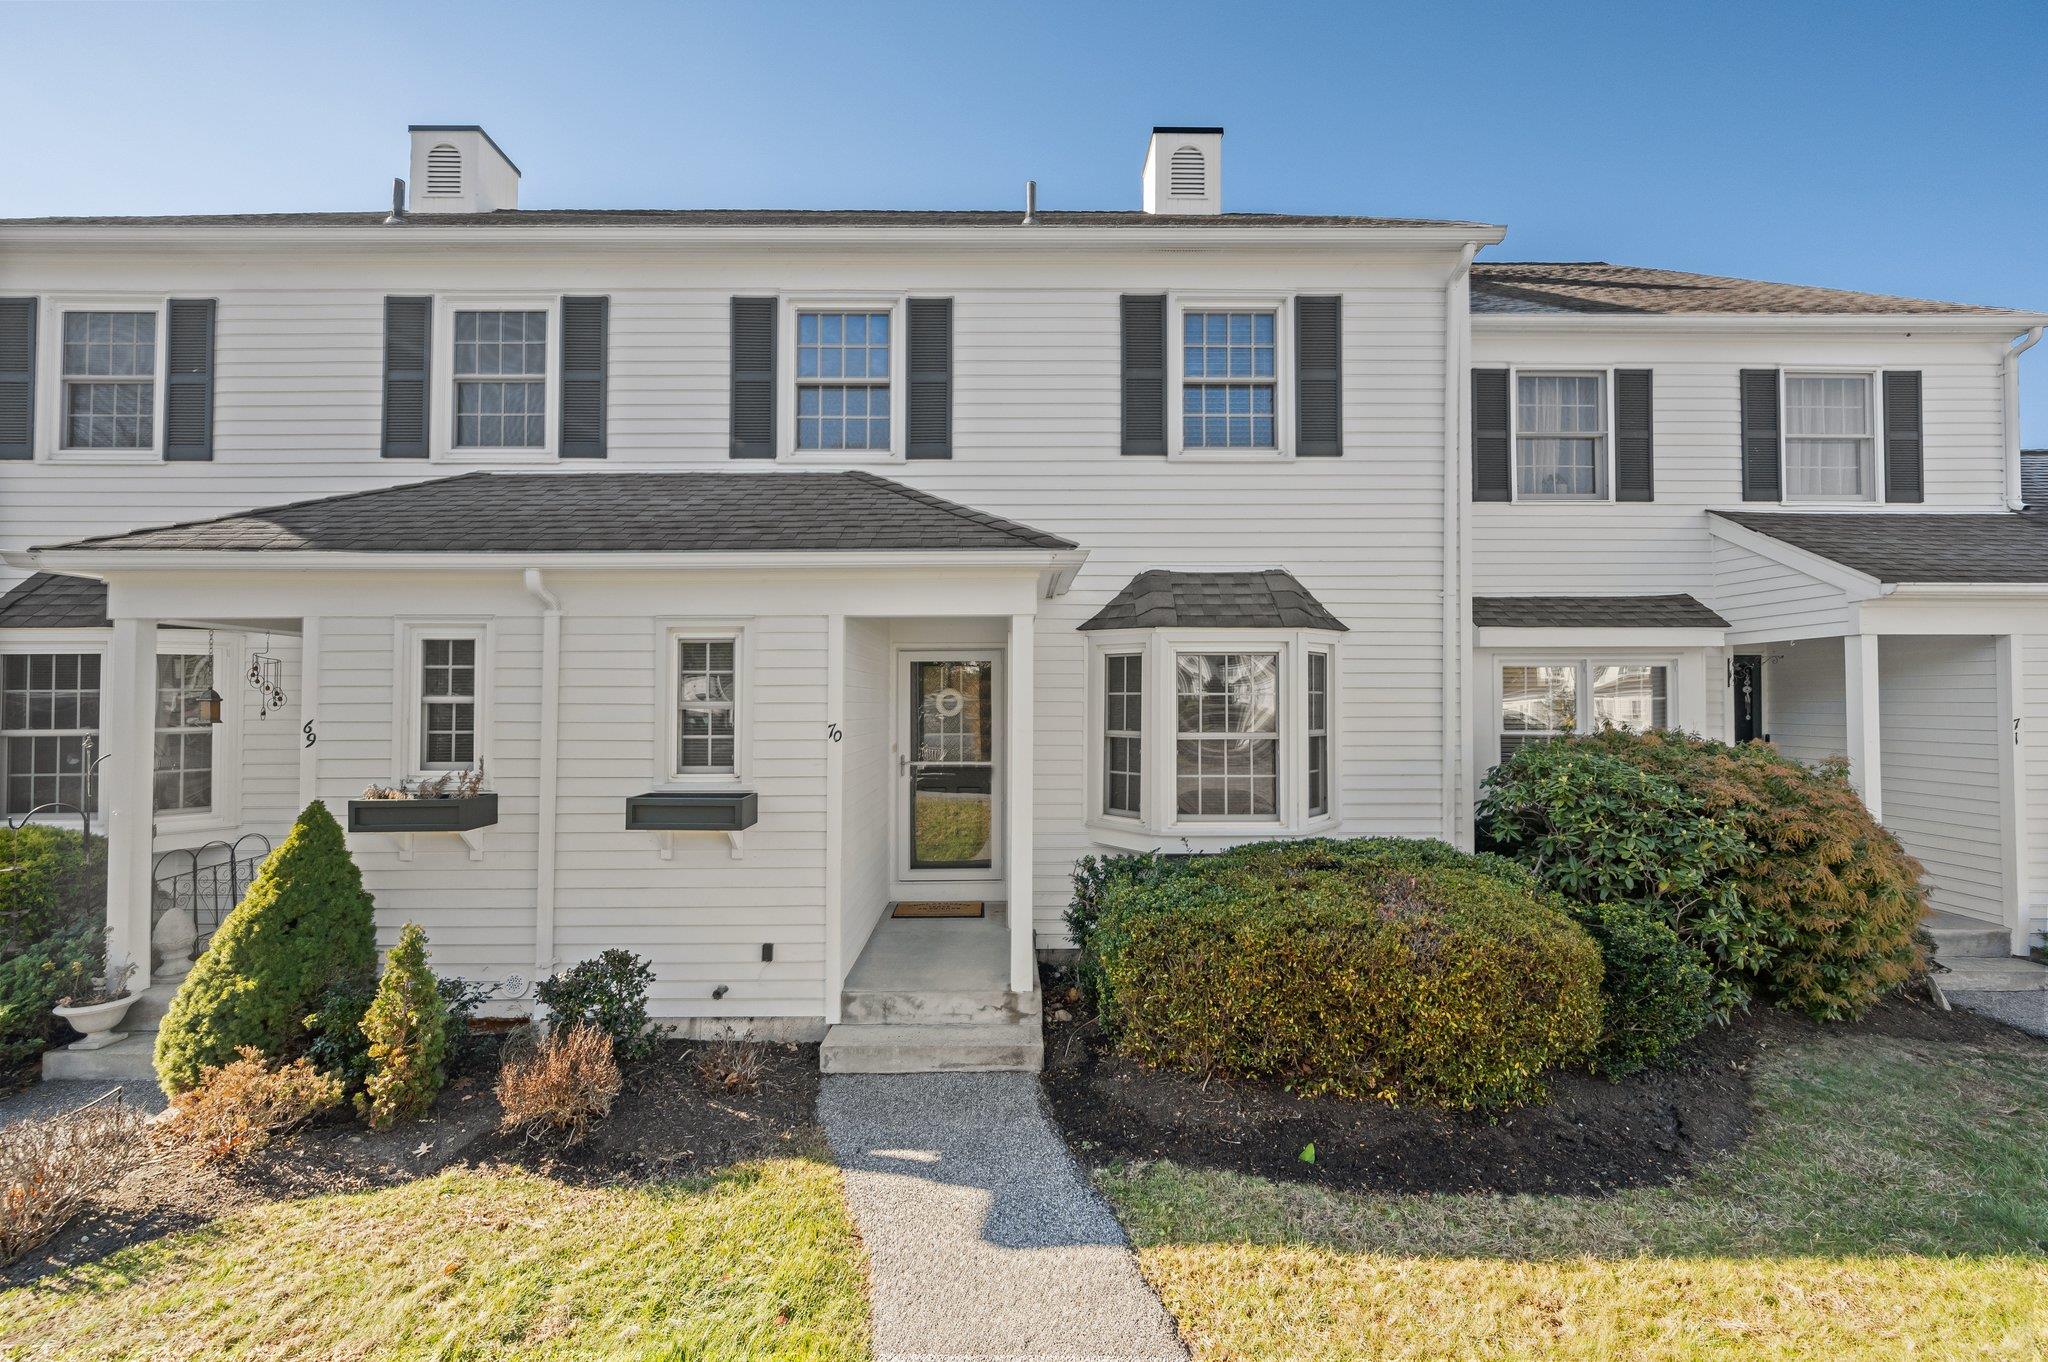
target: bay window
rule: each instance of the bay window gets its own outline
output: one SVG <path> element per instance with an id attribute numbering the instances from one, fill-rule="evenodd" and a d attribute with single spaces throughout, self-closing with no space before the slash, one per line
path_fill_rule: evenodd
<path id="1" fill-rule="evenodd" d="M 1278 756 L 1278 653 L 1240 653 L 1181 653 L 1176 655 L 1176 813 L 1183 818 L 1277 818 Z"/>
<path id="2" fill-rule="evenodd" d="M 1118 653 L 1105 656 L 1104 689 L 1103 812 L 1111 816 L 1139 817 L 1143 811 L 1142 785 L 1143 747 L 1143 655 L 1139 653 Z"/>

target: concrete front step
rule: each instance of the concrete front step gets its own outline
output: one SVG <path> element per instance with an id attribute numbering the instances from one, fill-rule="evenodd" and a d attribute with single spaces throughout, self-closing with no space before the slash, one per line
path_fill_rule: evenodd
<path id="1" fill-rule="evenodd" d="M 842 992 L 842 1019 L 851 1024 L 970 1022 L 998 1023 L 1038 1018 L 1042 1010 L 1041 994 L 1036 990 L 1021 995 L 1006 989 L 847 989 Z"/>
<path id="2" fill-rule="evenodd" d="M 46 1051 L 41 1060 L 41 1079 L 46 1082 L 67 1080 L 156 1081 L 153 1060 L 156 1030 L 123 1031 L 119 1040 L 98 1049 L 84 1050 L 67 1047 Z"/>
<path id="3" fill-rule="evenodd" d="M 820 1070 L 825 1073 L 889 1074 L 979 1071 L 1041 1071 L 1043 1060 L 1043 1032 L 1037 1016 L 1002 1022 L 885 1023 L 843 1023 L 829 1027 L 820 1048 Z"/>
<path id="4" fill-rule="evenodd" d="M 1939 914 L 1926 919 L 1925 930 L 1935 946 L 1937 957 L 1946 963 L 1965 958 L 2004 958 L 2011 956 L 2011 940 L 2009 932 L 2003 926 L 1979 922 L 1952 914 Z"/>

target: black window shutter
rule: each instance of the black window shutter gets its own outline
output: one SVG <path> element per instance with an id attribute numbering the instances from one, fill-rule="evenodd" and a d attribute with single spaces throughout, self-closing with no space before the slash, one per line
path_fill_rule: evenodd
<path id="1" fill-rule="evenodd" d="M 1776 369 L 1747 370 L 1740 371 L 1742 478 L 1742 499 L 1748 501 L 1781 501 L 1779 375 Z"/>
<path id="2" fill-rule="evenodd" d="M 952 457 L 951 425 L 953 300 L 949 298 L 915 298 L 908 300 L 908 416 L 906 452 L 909 459 L 946 459 Z"/>
<path id="3" fill-rule="evenodd" d="M 1649 502 L 1654 500 L 1654 446 L 1653 373 L 1649 370 L 1618 370 L 1615 374 L 1615 407 L 1616 413 L 1614 495 L 1616 502 Z"/>
<path id="4" fill-rule="evenodd" d="M 606 441 L 609 298 L 601 297 L 565 297 L 562 301 L 560 456 L 564 458 L 605 458 L 607 453 Z"/>
<path id="5" fill-rule="evenodd" d="M 213 456 L 213 383 L 216 301 L 171 299 L 167 304 L 167 337 L 164 459 L 168 461 L 210 461 Z"/>
<path id="6" fill-rule="evenodd" d="M 37 318 L 37 300 L 33 298 L 0 298 L 0 460 L 25 460 L 33 458 L 34 361 Z"/>
<path id="7" fill-rule="evenodd" d="M 381 456 L 388 458 L 426 458 L 428 454 L 430 328 L 432 301 L 429 297 L 389 297 L 385 298 L 384 397 Z"/>
<path id="8" fill-rule="evenodd" d="M 1917 503 L 1924 501 L 1922 375 L 1917 371 L 1900 371 L 1883 374 L 1883 395 L 1886 489 L 1886 502 Z"/>
<path id="9" fill-rule="evenodd" d="M 1166 393 L 1166 299 L 1164 295 L 1126 295 L 1121 298 L 1122 455 L 1163 455 L 1167 453 Z"/>
<path id="10" fill-rule="evenodd" d="M 775 458 L 775 367 L 777 299 L 770 297 L 734 297 L 731 302 L 731 379 L 730 458 Z"/>
<path id="11" fill-rule="evenodd" d="M 1474 502 L 1507 502 L 1512 500 L 1512 457 L 1509 414 L 1509 372 L 1504 369 L 1475 369 L 1471 373 L 1472 395 L 1472 493 Z"/>
<path id="12" fill-rule="evenodd" d="M 1334 457 L 1342 455 L 1341 297 L 1315 296 L 1295 299 L 1296 341 L 1296 455 L 1304 457 Z"/>

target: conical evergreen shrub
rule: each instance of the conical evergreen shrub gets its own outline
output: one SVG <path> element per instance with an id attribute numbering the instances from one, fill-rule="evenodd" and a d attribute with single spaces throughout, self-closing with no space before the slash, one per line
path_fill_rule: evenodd
<path id="1" fill-rule="evenodd" d="M 375 1130 L 424 1115 L 442 1086 L 448 1015 L 433 973 L 428 969 L 425 932 L 416 924 L 407 923 L 390 955 L 376 994 L 360 1025 L 369 1043 L 370 1069 L 363 1092 L 356 1097 L 356 1109 Z"/>
<path id="2" fill-rule="evenodd" d="M 175 996 L 158 1034 L 154 1062 L 161 1087 L 173 1095 L 197 1084 L 203 1067 L 233 1063 L 240 1047 L 252 1046 L 268 1057 L 281 1057 L 302 1038 L 305 1022 L 332 983 L 352 975 L 369 976 L 376 968 L 372 899 L 347 848 L 342 830 L 324 804 L 314 801 L 302 812 L 285 841 L 268 859 L 238 906 L 229 914 Z"/>

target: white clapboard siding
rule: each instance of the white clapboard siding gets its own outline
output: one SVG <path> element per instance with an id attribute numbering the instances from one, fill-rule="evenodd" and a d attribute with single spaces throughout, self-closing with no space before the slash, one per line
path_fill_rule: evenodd
<path id="1" fill-rule="evenodd" d="M 1766 655 L 1765 706 L 1766 729 L 1774 743 L 1787 755 L 1810 764 L 1846 754 L 1846 704 L 1844 690 L 1844 646 L 1840 638 L 1823 638 L 1769 645 Z"/>
<path id="2" fill-rule="evenodd" d="M 1882 821 L 1926 868 L 1932 907 L 1998 923 L 2005 921 L 2001 836 L 1998 721 L 1996 643 L 1987 637 L 1893 636 L 1880 640 Z"/>
<path id="3" fill-rule="evenodd" d="M 1726 540 L 1714 536 L 1710 540 L 1712 571 L 1710 584 L 1697 593 L 1740 634 L 1777 630 L 1788 636 L 1829 629 L 1845 632 L 1850 618 L 1850 606 L 1844 589 Z"/>

